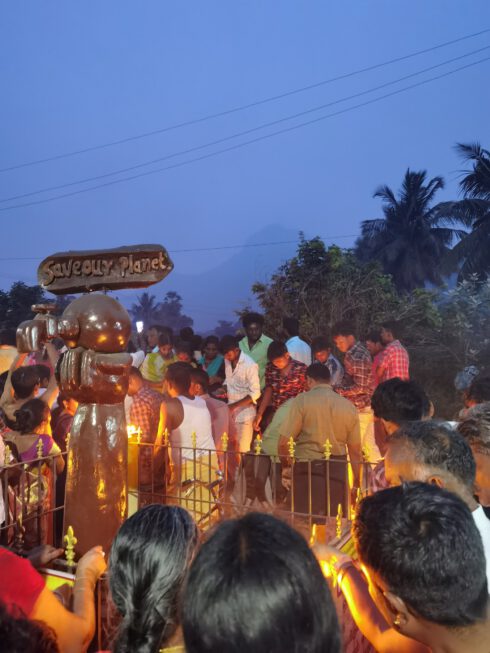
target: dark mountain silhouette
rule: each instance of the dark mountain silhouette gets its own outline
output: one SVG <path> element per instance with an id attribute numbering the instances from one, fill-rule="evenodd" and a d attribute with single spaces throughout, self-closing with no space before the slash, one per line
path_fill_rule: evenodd
<path id="1" fill-rule="evenodd" d="M 295 255 L 298 239 L 298 231 L 273 224 L 265 227 L 251 236 L 241 250 L 230 250 L 230 258 L 211 269 L 206 270 L 201 273 L 188 274 L 176 264 L 175 269 L 162 283 L 148 289 L 151 294 L 155 294 L 159 301 L 167 291 L 172 290 L 180 294 L 183 301 L 183 312 L 194 318 L 194 328 L 199 332 L 209 331 L 215 327 L 220 319 L 235 321 L 235 310 L 248 306 L 256 307 L 251 288 L 255 281 L 266 282 L 282 262 Z M 127 291 L 119 294 L 119 299 L 129 307 L 139 293 Z M 288 244 L 253 246 L 264 243 L 285 242 Z"/>

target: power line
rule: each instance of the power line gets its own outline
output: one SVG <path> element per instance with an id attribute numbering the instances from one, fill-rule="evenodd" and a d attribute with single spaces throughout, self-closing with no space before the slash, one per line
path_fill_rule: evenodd
<path id="1" fill-rule="evenodd" d="M 276 241 L 257 243 L 251 243 L 206 247 L 179 249 L 168 250 L 169 254 L 203 252 L 223 250 L 249 248 L 271 246 L 289 244 L 297 244 L 299 239 L 283 241 Z M 0 262 L 17 261 L 40 261 L 39 257 L 0 257 Z M 357 237 L 360 234 L 346 234 L 348 235 L 324 236 L 318 236 L 323 240 L 334 240 Z"/>
<path id="2" fill-rule="evenodd" d="M 393 59 L 356 70 L 312 84 L 229 109 L 204 116 L 200 118 L 189 120 L 162 128 L 89 147 L 6 167 L 0 169 L 0 173 L 70 157 L 118 145 L 189 126 L 249 109 L 297 94 L 368 72 L 452 45 L 490 32 L 490 28 L 461 37 Z"/>
<path id="3" fill-rule="evenodd" d="M 239 132 L 196 146 L 138 164 L 110 172 L 85 178 L 71 182 L 48 187 L 1 199 L 0 203 L 3 203 L 36 195 L 47 192 L 63 189 L 125 173 L 167 160 L 195 152 L 204 149 L 277 125 L 353 99 L 372 93 L 420 75 L 463 59 L 486 50 L 490 49 L 490 44 L 483 47 L 420 70 L 368 89 L 303 111 L 292 114 L 276 120 L 267 122 L 255 127 Z"/>
<path id="4" fill-rule="evenodd" d="M 200 156 L 157 169 L 136 174 L 131 176 L 63 194 L 40 200 L 0 208 L 0 212 L 20 208 L 43 204 L 114 185 L 177 168 L 214 157 L 235 150 L 240 149 L 248 145 L 272 138 L 278 135 L 291 132 L 306 126 L 318 123 L 329 118 L 349 112 L 378 102 L 382 100 L 446 77 L 484 62 L 489 61 L 490 56 L 466 65 L 391 92 L 341 110 L 307 121 L 240 143 Z"/>

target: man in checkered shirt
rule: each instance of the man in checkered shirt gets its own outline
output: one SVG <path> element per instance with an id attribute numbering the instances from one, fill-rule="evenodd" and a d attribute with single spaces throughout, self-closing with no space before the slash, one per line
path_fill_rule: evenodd
<path id="1" fill-rule="evenodd" d="M 381 340 L 385 347 L 382 353 L 381 359 L 377 368 L 378 384 L 393 378 L 398 378 L 404 380 L 409 380 L 409 356 L 407 350 L 403 347 L 398 338 L 398 325 L 394 322 L 384 322 L 381 327 L 380 334 Z"/>
<path id="2" fill-rule="evenodd" d="M 345 373 L 340 384 L 335 386 L 334 390 L 352 402 L 358 408 L 362 447 L 368 461 L 375 464 L 382 458 L 374 436 L 374 418 L 371 406 L 371 398 L 374 388 L 374 382 L 372 374 L 372 360 L 368 351 L 355 335 L 356 330 L 353 324 L 347 321 L 343 321 L 334 325 L 332 332 L 333 341 L 340 352 L 344 353 L 344 365 Z"/>
<path id="3" fill-rule="evenodd" d="M 129 414 L 130 424 L 141 431 L 141 443 L 154 444 L 158 433 L 161 414 L 161 406 L 164 400 L 163 395 L 152 389 L 145 381 L 139 369 L 132 366 L 129 375 L 128 395 L 132 398 Z M 158 451 L 154 458 L 153 446 L 141 446 L 139 452 L 139 490 L 143 490 L 146 485 L 162 485 L 164 481 L 163 477 L 166 457 L 163 451 Z"/>

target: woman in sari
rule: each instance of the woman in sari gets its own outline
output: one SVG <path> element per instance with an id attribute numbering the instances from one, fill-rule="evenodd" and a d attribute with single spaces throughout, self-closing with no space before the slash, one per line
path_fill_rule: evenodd
<path id="1" fill-rule="evenodd" d="M 78 406 L 77 401 L 61 393 L 58 397 L 58 407 L 52 411 L 51 423 L 52 427 L 53 439 L 63 452 L 68 450 L 69 435 L 76 410 Z M 57 475 L 56 484 L 56 508 L 59 508 L 55 514 L 55 530 L 56 542 L 61 544 L 63 532 L 64 506 L 66 479 L 66 468 L 61 473 Z"/>
<path id="2" fill-rule="evenodd" d="M 210 391 L 213 392 L 217 387 L 221 386 L 225 378 L 224 358 L 219 352 L 219 339 L 215 336 L 208 336 L 204 342 L 203 355 L 198 362 L 201 367 L 209 376 Z"/>
<path id="3" fill-rule="evenodd" d="M 15 412 L 15 428 L 8 436 L 6 440 L 17 453 L 19 461 L 26 464 L 26 468 L 19 481 L 17 490 L 25 533 L 25 542 L 28 547 L 42 543 L 46 543 L 48 535 L 48 515 L 44 515 L 39 519 L 35 519 L 40 510 L 44 512 L 52 507 L 52 501 L 53 471 L 57 476 L 63 472 L 65 465 L 60 448 L 49 434 L 51 414 L 48 406 L 44 401 L 35 398 L 26 402 L 22 407 Z"/>

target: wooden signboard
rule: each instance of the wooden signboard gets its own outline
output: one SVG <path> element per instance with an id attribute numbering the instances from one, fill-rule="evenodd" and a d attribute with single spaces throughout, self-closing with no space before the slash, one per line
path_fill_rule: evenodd
<path id="1" fill-rule="evenodd" d="M 65 294 L 107 289 L 112 290 L 147 287 L 164 279 L 173 269 L 173 264 L 166 250 L 161 245 L 137 245 L 105 250 L 71 251 L 55 254 L 43 260 L 38 269 L 38 282 L 43 289 L 54 294 Z"/>

